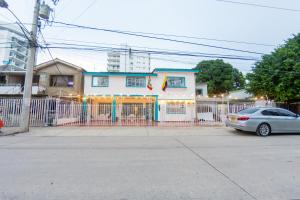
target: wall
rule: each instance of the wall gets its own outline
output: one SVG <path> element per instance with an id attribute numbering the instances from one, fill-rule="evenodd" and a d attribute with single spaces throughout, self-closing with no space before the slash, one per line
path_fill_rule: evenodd
<path id="1" fill-rule="evenodd" d="M 82 95 L 83 93 L 83 77 L 82 72 L 71 67 L 61 63 L 57 63 L 59 70 L 57 68 L 55 64 L 52 64 L 37 71 L 36 74 L 40 76 L 39 85 L 40 86 L 46 88 L 45 93 L 46 91 L 46 95 L 51 96 L 68 96 L 69 94 L 76 95 Z M 73 78 L 74 83 L 73 87 L 50 87 L 50 76 L 52 75 L 74 75 L 74 80 Z"/>
<path id="2" fill-rule="evenodd" d="M 164 100 L 173 99 L 195 99 L 195 78 L 193 73 L 183 72 L 159 72 L 157 77 L 151 77 L 151 82 L 154 90 L 150 91 L 147 87 L 141 88 L 136 88 L 126 87 L 126 76 L 109 76 L 109 87 L 92 87 L 92 75 L 85 75 L 84 94 L 88 96 L 91 95 L 150 95 L 158 95 L 159 99 L 166 99 Z M 165 76 L 181 76 L 185 77 L 186 81 L 186 88 L 167 88 L 164 93 L 161 88 Z M 149 77 L 146 77 L 146 86 L 148 81 Z"/>
<path id="3" fill-rule="evenodd" d="M 159 107 L 158 116 L 158 121 L 191 121 L 195 119 L 195 77 L 194 73 L 186 72 L 157 72 L 158 76 L 156 77 L 151 77 L 151 82 L 154 90 L 150 91 L 147 87 L 141 88 L 136 88 L 126 87 L 126 76 L 109 76 L 109 87 L 92 87 L 92 75 L 85 75 L 84 93 L 86 96 L 99 95 L 111 95 L 109 96 L 118 95 L 157 95 Z M 172 76 L 185 77 L 186 88 L 167 88 L 165 92 L 161 89 L 163 81 L 165 76 Z M 166 104 L 169 102 L 176 102 L 176 100 L 184 102 L 186 100 L 190 100 L 189 104 L 186 104 L 186 114 L 166 114 Z M 146 77 L 146 86 L 149 78 L 150 77 Z"/>

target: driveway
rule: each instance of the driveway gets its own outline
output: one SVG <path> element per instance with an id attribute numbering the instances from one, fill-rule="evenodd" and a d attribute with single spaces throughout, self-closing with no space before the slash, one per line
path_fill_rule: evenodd
<path id="1" fill-rule="evenodd" d="M 137 200 L 148 199 L 174 200 L 181 199 L 193 200 L 200 199 L 226 200 L 241 199 L 300 199 L 300 135 L 276 135 L 265 138 L 258 137 L 253 134 L 240 133 L 224 127 L 212 128 L 121 128 L 74 127 L 70 128 L 37 128 L 31 129 L 30 133 L 13 136 L 0 137 L 0 199 L 16 199 L 45 200 L 49 199 L 62 200 L 68 199 L 77 200 L 81 199 L 128 200 L 133 199 Z"/>

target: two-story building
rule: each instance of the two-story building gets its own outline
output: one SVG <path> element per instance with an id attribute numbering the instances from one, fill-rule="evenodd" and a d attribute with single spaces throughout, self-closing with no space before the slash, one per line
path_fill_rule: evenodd
<path id="1" fill-rule="evenodd" d="M 88 105 L 91 105 L 87 111 L 91 121 L 112 118 L 113 121 L 132 118 L 165 122 L 172 121 L 191 121 L 195 120 L 195 74 L 198 70 L 188 69 L 157 68 L 150 73 L 137 73 L 115 72 L 84 72 L 84 99 Z"/>

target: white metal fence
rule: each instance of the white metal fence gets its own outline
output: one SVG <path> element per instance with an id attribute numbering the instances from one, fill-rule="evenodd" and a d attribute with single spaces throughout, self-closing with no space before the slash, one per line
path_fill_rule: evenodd
<path id="1" fill-rule="evenodd" d="M 253 107 L 255 103 L 228 103 L 208 102 L 210 103 L 198 102 L 195 104 L 188 104 L 183 108 L 178 108 L 171 105 L 158 105 L 166 110 L 160 110 L 158 120 L 158 122 L 154 120 L 155 111 L 154 110 L 154 103 L 128 103 L 114 104 L 110 103 L 92 104 L 84 104 L 80 102 L 65 101 L 51 98 L 34 98 L 31 103 L 30 126 L 111 126 L 115 125 L 120 126 L 154 126 L 158 125 L 163 126 L 184 126 L 207 125 L 222 125 L 228 113 L 235 113 L 246 108 Z M 19 126 L 22 106 L 22 99 L 0 98 L 0 119 L 3 120 L 6 127 L 15 127 Z M 184 111 L 186 114 L 182 115 Z"/>

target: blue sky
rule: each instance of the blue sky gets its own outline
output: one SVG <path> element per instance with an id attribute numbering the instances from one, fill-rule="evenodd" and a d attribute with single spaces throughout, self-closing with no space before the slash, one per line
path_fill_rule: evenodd
<path id="1" fill-rule="evenodd" d="M 229 43 L 225 42 L 189 39 L 189 41 L 246 50 L 269 53 L 277 46 L 293 35 L 300 32 L 300 12 L 295 12 L 239 5 L 211 0 L 92 0 L 61 0 L 55 8 L 49 0 L 45 1 L 55 9 L 55 20 L 84 25 L 105 28 L 145 32 L 162 33 L 228 40 L 242 41 L 275 45 L 273 46 L 262 46 L 246 44 Z M 66 39 L 112 44 L 125 44 L 153 48 L 190 51 L 208 53 L 216 53 L 240 55 L 251 55 L 243 53 L 216 49 L 206 47 L 139 38 L 103 32 L 61 28 L 56 26 L 48 26 L 42 30 L 47 42 L 61 42 Z M 90 71 L 104 71 L 106 67 L 106 53 L 101 53 L 65 50 L 52 50 L 53 56 L 73 63 L 85 68 Z M 205 58 L 159 57 L 160 60 L 152 60 L 152 67 L 175 67 L 190 68 Z M 31 22 L 34 3 L 34 0 L 7 0 L 10 7 L 23 22 Z M 300 0 L 238 0 L 242 2 L 253 3 L 287 8 L 300 9 Z M 250 71 L 253 61 L 225 60 L 244 72 Z M 7 11 L 2 9 L 0 13 L 0 21 L 16 21 Z M 38 63 L 51 59 L 46 52 L 38 52 Z M 164 61 L 173 60 L 178 62 Z"/>

